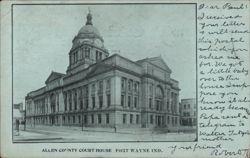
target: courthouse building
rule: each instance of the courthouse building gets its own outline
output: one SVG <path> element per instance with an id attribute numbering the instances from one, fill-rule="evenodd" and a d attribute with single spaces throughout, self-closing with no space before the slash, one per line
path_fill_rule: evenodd
<path id="1" fill-rule="evenodd" d="M 65 74 L 52 71 L 45 82 L 45 86 L 27 94 L 26 99 L 26 118 L 27 124 L 32 126 L 41 125 L 70 126 L 96 127 L 125 128 L 129 127 L 142 128 L 175 128 L 179 126 L 180 119 L 179 106 L 179 92 L 178 81 L 171 78 L 171 70 L 160 56 L 133 61 L 118 54 L 110 55 L 104 44 L 104 40 L 97 29 L 92 23 L 92 16 L 89 12 L 87 16 L 86 24 L 80 29 L 77 35 L 73 38 L 72 47 L 68 54 L 69 56 L 69 64 Z"/>

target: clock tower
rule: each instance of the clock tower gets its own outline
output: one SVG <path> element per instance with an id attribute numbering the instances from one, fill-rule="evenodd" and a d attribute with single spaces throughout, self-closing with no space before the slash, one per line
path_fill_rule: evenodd
<path id="1" fill-rule="evenodd" d="M 107 50 L 104 46 L 104 41 L 97 28 L 93 26 L 91 13 L 89 12 L 86 18 L 86 22 L 85 24 L 79 31 L 72 41 L 73 44 L 71 49 L 69 53 L 69 65 L 67 71 L 68 72 L 75 72 L 77 68 L 77 70 L 81 70 L 86 68 L 92 64 L 94 64 L 101 61 L 109 56 L 109 54 Z"/>

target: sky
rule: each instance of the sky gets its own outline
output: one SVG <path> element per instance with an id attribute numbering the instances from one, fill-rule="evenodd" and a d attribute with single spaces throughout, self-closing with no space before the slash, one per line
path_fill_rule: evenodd
<path id="1" fill-rule="evenodd" d="M 180 99 L 187 98 L 194 98 L 196 93 L 196 54 L 195 5 L 180 4 L 148 5 L 143 5 L 20 5 L 14 6 L 13 13 L 13 93 L 14 103 L 18 103 L 24 100 L 25 96 L 29 92 L 45 86 L 45 81 L 52 71 L 65 73 L 69 63 L 68 54 L 72 46 L 72 40 L 77 34 L 81 27 L 85 25 L 88 8 L 90 8 L 93 19 L 93 25 L 97 28 L 104 39 L 104 44 L 111 54 L 117 53 L 134 61 L 147 57 L 161 56 L 172 71 L 171 77 L 179 81 L 180 93 Z"/>

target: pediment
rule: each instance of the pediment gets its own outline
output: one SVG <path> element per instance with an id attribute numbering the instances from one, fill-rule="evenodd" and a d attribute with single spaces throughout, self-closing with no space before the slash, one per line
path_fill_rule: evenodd
<path id="1" fill-rule="evenodd" d="M 160 68 L 165 70 L 166 71 L 171 73 L 171 70 L 162 58 L 161 56 L 157 56 L 159 57 L 148 58 L 144 59 L 138 62 L 146 61 L 158 67 L 160 67 Z"/>
<path id="2" fill-rule="evenodd" d="M 63 75 L 64 77 L 64 74 L 56 72 L 53 72 L 53 70 L 45 82 L 46 84 L 57 79 L 62 77 Z"/>

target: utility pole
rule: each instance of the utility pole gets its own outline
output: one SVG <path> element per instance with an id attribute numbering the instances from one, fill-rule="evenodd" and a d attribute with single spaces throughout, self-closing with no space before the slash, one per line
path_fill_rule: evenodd
<path id="1" fill-rule="evenodd" d="M 26 103 L 25 105 L 24 118 L 24 132 L 26 129 Z"/>

